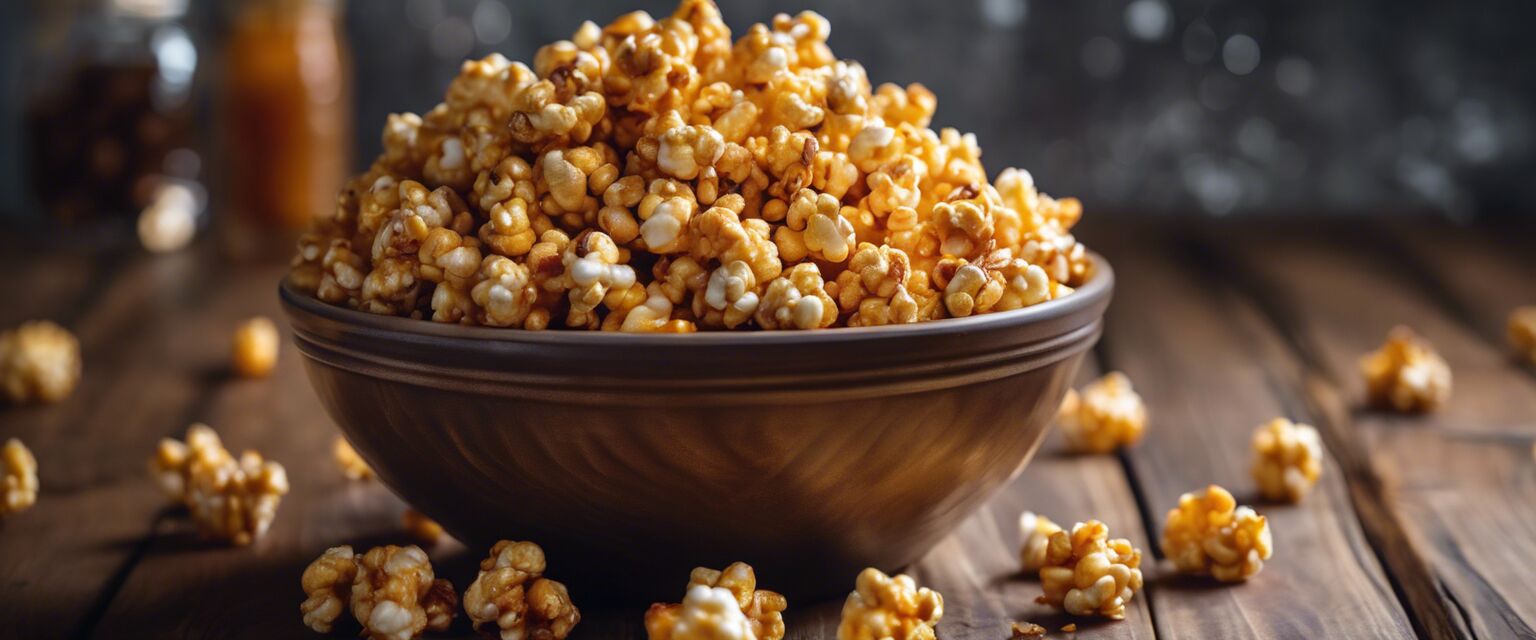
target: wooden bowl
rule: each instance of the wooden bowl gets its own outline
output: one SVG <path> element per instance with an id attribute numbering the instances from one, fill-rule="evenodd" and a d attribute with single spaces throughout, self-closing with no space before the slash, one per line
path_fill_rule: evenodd
<path id="1" fill-rule="evenodd" d="M 668 335 L 518 330 L 450 325 L 359 312 L 323 303 L 283 283 L 279 292 L 312 383 L 330 414 L 385 484 L 469 545 L 476 555 L 501 538 L 535 541 L 547 550 L 551 577 L 568 583 L 578 601 L 611 598 L 639 602 L 677 600 L 692 568 L 745 561 L 757 568 L 761 584 L 798 599 L 843 594 L 866 565 L 893 571 L 919 558 L 1028 463 L 1085 353 L 1097 341 L 1114 282 L 1111 267 L 1096 254 L 1096 275 L 1073 295 L 1021 310 L 907 325 L 810 331 L 726 332 Z"/>

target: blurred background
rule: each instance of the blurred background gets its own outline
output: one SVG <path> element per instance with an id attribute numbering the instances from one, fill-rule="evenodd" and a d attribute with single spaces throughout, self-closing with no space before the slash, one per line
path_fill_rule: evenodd
<path id="1" fill-rule="evenodd" d="M 831 19 L 834 52 L 863 62 L 874 82 L 923 82 L 940 97 L 936 124 L 977 133 L 990 171 L 1021 165 L 1051 194 L 1080 196 L 1090 212 L 1149 214 L 1437 214 L 1457 219 L 1531 215 L 1536 203 L 1536 41 L 1526 33 L 1536 5 L 1516 0 L 1453 3 L 1410 0 L 1217 2 L 1196 0 L 975 0 L 856 2 L 852 0 L 720 1 L 726 20 L 737 32 L 780 11 L 816 10 Z M 341 179 L 376 154 L 386 113 L 425 110 L 437 102 L 461 59 L 497 52 L 528 62 L 539 45 L 569 36 L 584 18 L 605 22 L 635 7 L 665 15 L 674 5 L 666 0 L 578 0 L 551 2 L 504 0 L 10 0 L 0 5 L 0 216 L 36 224 L 105 218 L 132 221 L 144 207 L 191 207 L 206 216 L 240 215 L 292 226 L 330 202 Z"/>

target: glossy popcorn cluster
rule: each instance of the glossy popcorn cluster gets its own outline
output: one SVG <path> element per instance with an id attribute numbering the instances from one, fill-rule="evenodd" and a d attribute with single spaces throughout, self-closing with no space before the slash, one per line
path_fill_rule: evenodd
<path id="1" fill-rule="evenodd" d="M 1241 582 L 1257 574 L 1273 553 L 1273 539 L 1265 517 L 1246 506 L 1239 506 L 1229 491 L 1217 485 L 1210 485 L 1205 491 L 1182 494 L 1177 507 L 1169 511 L 1160 542 L 1161 549 L 1180 572 L 1198 575 L 1209 575 L 1222 582 Z"/>
<path id="2" fill-rule="evenodd" d="M 657 19 L 641 11 L 622 16 L 605 27 L 585 22 L 571 38 L 541 47 L 530 68 L 497 55 L 466 62 L 441 103 L 424 115 L 392 114 L 383 130 L 383 152 L 367 171 L 347 183 L 335 211 L 301 239 L 290 282 L 324 301 L 374 313 L 500 327 L 686 332 L 702 329 L 802 329 L 906 323 L 1015 309 L 1067 295 L 1091 275 L 1091 262 L 1070 231 L 1082 213 L 1079 201 L 1041 195 L 1028 172 L 1008 168 L 989 181 L 974 135 L 930 128 L 937 98 L 920 84 L 872 86 L 861 64 L 836 58 L 827 45 L 831 24 L 815 12 L 777 16 L 734 39 L 711 0 L 684 0 L 672 15 Z"/>
<path id="3" fill-rule="evenodd" d="M 757 588 L 755 569 L 743 562 L 735 562 L 721 571 L 698 566 L 691 573 L 685 597 L 680 604 L 656 603 L 645 614 L 645 625 L 649 640 L 781 640 L 786 632 L 782 613 L 788 606 L 786 598 L 779 593 Z"/>

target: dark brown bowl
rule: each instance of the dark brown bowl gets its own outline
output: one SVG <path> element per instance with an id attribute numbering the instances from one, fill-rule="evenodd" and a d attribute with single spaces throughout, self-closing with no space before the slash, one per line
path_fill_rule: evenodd
<path id="1" fill-rule="evenodd" d="M 845 593 L 866 565 L 892 571 L 917 559 L 1023 468 L 1037 447 L 1084 353 L 1097 340 L 1113 286 L 1112 268 L 1096 254 L 1096 275 L 1072 296 L 1015 311 L 908 325 L 797 332 L 723 332 L 671 335 L 516 330 L 450 325 L 363 313 L 322 303 L 284 284 L 279 292 L 313 385 L 333 419 L 388 486 L 479 552 L 500 538 L 534 540 L 545 547 L 553 576 L 583 599 L 677 600 L 691 568 L 743 560 L 757 567 L 762 584 L 801 599 Z"/>

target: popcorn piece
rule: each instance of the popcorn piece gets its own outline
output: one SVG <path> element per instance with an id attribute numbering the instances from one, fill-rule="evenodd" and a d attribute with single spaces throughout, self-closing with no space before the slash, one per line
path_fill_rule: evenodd
<path id="1" fill-rule="evenodd" d="M 276 364 L 281 339 L 276 326 L 269 318 L 259 316 L 250 319 L 240 325 L 234 333 L 232 348 L 232 367 L 239 375 L 252 378 L 264 377 L 270 374 Z"/>
<path id="2" fill-rule="evenodd" d="M 72 392 L 80 377 L 82 368 L 79 342 L 69 331 L 49 321 L 32 321 L 0 334 L 0 390 L 13 404 L 36 403 L 58 403 Z"/>
<path id="3" fill-rule="evenodd" d="M 441 525 L 416 509 L 407 507 L 402 514 L 402 526 L 409 535 L 421 544 L 434 545 L 442 538 L 445 532 Z"/>
<path id="4" fill-rule="evenodd" d="M 1315 484 L 1322 471 L 1323 446 L 1318 431 L 1310 425 L 1293 423 L 1285 418 L 1276 418 L 1255 430 L 1252 441 L 1253 457 L 1252 474 L 1262 496 L 1273 501 L 1298 502 Z"/>
<path id="5" fill-rule="evenodd" d="M 137 232 L 142 245 L 148 250 L 155 253 L 166 253 L 178 250 L 190 243 L 196 231 L 197 198 L 189 188 L 182 184 L 168 183 L 157 188 L 150 204 L 140 213 L 137 223 Z"/>
<path id="6" fill-rule="evenodd" d="M 826 292 L 819 270 L 814 264 L 804 263 L 796 266 L 784 275 L 769 282 L 755 316 L 758 325 L 766 329 L 812 329 L 830 326 L 836 321 L 838 313 L 837 305 Z"/>
<path id="7" fill-rule="evenodd" d="M 1512 311 L 1508 323 L 1508 335 L 1511 344 L 1523 358 L 1532 364 L 1536 364 L 1536 306 L 1524 306 Z"/>
<path id="8" fill-rule="evenodd" d="M 1452 378 L 1449 367 L 1429 342 L 1416 334 L 1405 325 L 1392 328 L 1384 345 L 1377 351 L 1363 358 L 1359 364 L 1366 380 L 1368 401 L 1374 406 L 1406 413 L 1431 411 L 1444 404 L 1451 392 Z"/>
<path id="9" fill-rule="evenodd" d="M 1134 390 L 1128 377 L 1118 372 L 1113 372 L 1084 387 L 1081 393 L 1069 391 L 1058 413 L 1058 421 L 1069 447 L 1075 451 L 1089 453 L 1107 453 L 1121 447 L 1133 444 L 1141 438 L 1146 428 L 1146 408 L 1141 398 Z"/>
<path id="10" fill-rule="evenodd" d="M 1160 544 L 1164 554 L 1171 559 L 1180 572 L 1201 575 L 1210 575 L 1222 582 L 1243 581 L 1257 574 L 1272 554 L 1273 540 L 1265 518 L 1247 506 L 1239 507 L 1231 494 L 1217 485 L 1211 485 L 1204 492 L 1183 494 L 1180 498 L 1178 507 L 1169 511 Z"/>
<path id="11" fill-rule="evenodd" d="M 502 540 L 494 545 L 488 557 L 481 562 L 478 576 L 464 593 L 464 608 L 477 630 L 493 622 L 503 640 L 516 640 L 527 638 L 538 640 L 564 640 L 580 620 L 580 615 L 563 584 L 543 577 L 547 562 L 542 549 L 534 543 Z"/>
<path id="12" fill-rule="evenodd" d="M 1063 530 L 1060 526 L 1048 518 L 1030 511 L 1025 511 L 1020 515 L 1019 524 L 1021 543 L 1020 555 L 1022 569 L 1027 572 L 1037 572 L 1044 566 L 1051 536 Z"/>
<path id="13" fill-rule="evenodd" d="M 371 467 L 360 456 L 345 438 L 339 436 L 334 440 L 332 449 L 334 459 L 347 479 L 357 481 L 371 480 L 375 475 Z"/>
<path id="14" fill-rule="evenodd" d="M 188 428 L 184 442 L 169 438 L 162 439 L 150 461 L 150 470 L 162 490 L 174 503 L 183 504 L 187 501 L 191 466 L 195 460 L 205 460 L 209 465 L 222 464 L 233 457 L 223 446 L 218 434 L 206 425 L 197 422 Z"/>
<path id="15" fill-rule="evenodd" d="M 1140 568 L 1141 552 L 1124 539 L 1108 539 L 1108 527 L 1095 519 L 1084 523 L 1078 523 L 1069 531 L 1059 531 L 1051 535 L 1044 562 L 1039 574 L 1044 593 L 1037 601 L 1062 609 L 1074 616 L 1101 616 L 1113 619 L 1123 619 L 1126 605 L 1143 586 L 1143 577 Z"/>
<path id="16" fill-rule="evenodd" d="M 425 630 L 441 632 L 447 630 L 458 607 L 456 592 L 448 581 L 435 578 L 431 564 L 425 552 L 415 545 L 403 547 L 389 545 L 374 548 L 356 560 L 356 575 L 352 584 L 350 606 L 353 615 L 363 626 L 362 635 L 371 640 L 410 640 L 419 636 Z"/>
<path id="17" fill-rule="evenodd" d="M 36 502 L 39 489 L 36 460 L 31 451 L 17 438 L 9 438 L 0 450 L 0 491 L 0 518 L 11 515 L 30 508 Z"/>
<path id="18" fill-rule="evenodd" d="M 351 546 L 343 545 L 327 550 L 306 568 L 301 579 L 301 585 L 307 596 L 306 600 L 299 605 L 305 625 L 318 633 L 329 633 L 341 615 L 348 607 L 353 582 L 357 572 L 356 558 Z"/>
<path id="19" fill-rule="evenodd" d="M 285 470 L 278 462 L 265 460 L 255 451 L 247 451 L 237 460 L 226 456 L 202 457 L 194 456 L 189 464 L 186 489 L 186 502 L 193 521 L 204 536 L 243 546 L 264 535 L 274 519 L 281 499 L 290 490 Z"/>
<path id="20" fill-rule="evenodd" d="M 1011 622 L 1010 629 L 1012 636 L 1012 640 L 1023 640 L 1044 637 L 1047 632 L 1046 628 L 1038 624 L 1027 622 Z"/>
<path id="21" fill-rule="evenodd" d="M 739 637 L 760 640 L 782 640 L 785 630 L 782 613 L 787 607 L 787 599 L 775 592 L 756 589 L 755 571 L 748 564 L 737 562 L 720 571 L 699 567 L 691 573 L 688 592 L 682 604 L 652 604 L 645 617 L 648 635 L 653 640 L 663 639 L 684 640 L 691 638 Z M 714 607 L 719 591 L 724 591 L 737 613 L 721 612 Z M 737 623 L 737 615 L 745 617 Z M 690 597 L 696 600 L 690 604 Z"/>
<path id="22" fill-rule="evenodd" d="M 889 576 L 873 568 L 867 568 L 858 575 L 855 589 L 845 601 L 837 634 L 837 640 L 878 640 L 890 638 L 900 638 L 906 640 L 935 640 L 934 628 L 943 616 L 943 598 L 939 593 L 926 588 L 918 588 L 914 580 L 906 575 Z"/>

